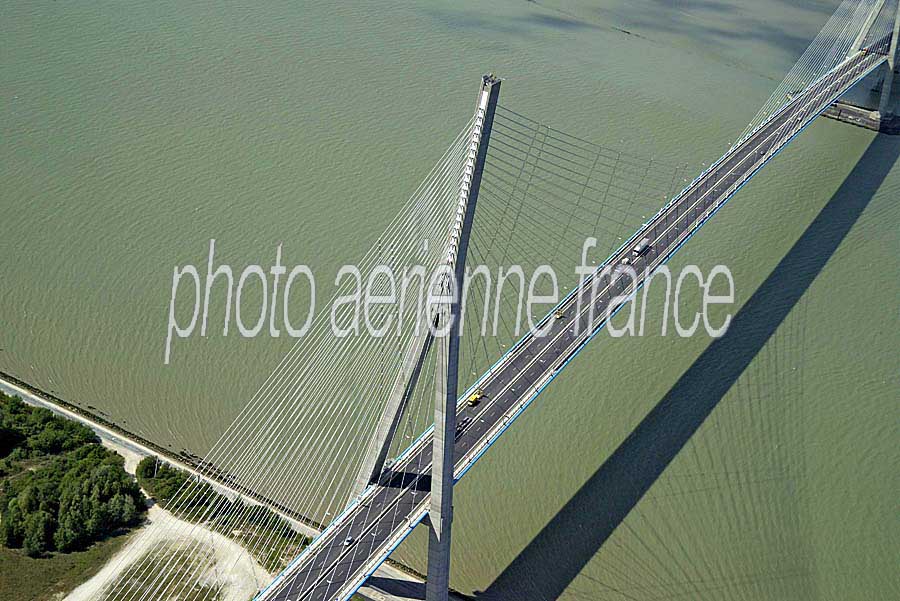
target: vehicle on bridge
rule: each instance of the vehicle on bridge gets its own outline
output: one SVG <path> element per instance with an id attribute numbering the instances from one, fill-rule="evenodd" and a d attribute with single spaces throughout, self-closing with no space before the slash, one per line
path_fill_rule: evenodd
<path id="1" fill-rule="evenodd" d="M 651 249 L 650 238 L 645 237 L 633 248 L 632 253 L 635 257 L 640 257 L 647 253 Z M 623 263 L 628 264 L 624 262 L 624 260 Z"/>
<path id="2" fill-rule="evenodd" d="M 485 395 L 481 388 L 477 388 L 469 397 L 466 404 L 470 407 L 474 407 L 477 406 Z"/>
<path id="3" fill-rule="evenodd" d="M 471 422 L 472 418 L 467 416 L 460 420 L 457 425 L 455 435 L 456 439 L 458 439 Z"/>

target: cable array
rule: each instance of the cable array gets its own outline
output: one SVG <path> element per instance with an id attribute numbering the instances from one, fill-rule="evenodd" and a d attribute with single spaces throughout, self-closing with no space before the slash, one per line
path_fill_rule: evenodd
<path id="1" fill-rule="evenodd" d="M 856 50 L 855 43 L 874 52 L 886 53 L 890 41 L 889 37 L 885 46 L 884 37 L 890 35 L 897 6 L 897 0 L 887 0 L 874 21 L 870 21 L 870 17 L 879 4 L 879 0 L 844 0 L 838 7 L 786 76 L 739 137 L 735 146 L 745 139 L 764 122 L 787 104 L 791 99 L 841 63 Z M 864 30 L 871 23 L 867 36 Z"/>
<path id="2" fill-rule="evenodd" d="M 527 296 L 561 297 L 578 285 L 583 249 L 588 238 L 596 238 L 596 246 L 587 249 L 585 266 L 591 269 L 627 240 L 631 233 L 686 184 L 686 167 L 596 144 L 537 121 L 501 105 L 497 109 L 478 202 L 468 261 L 468 289 L 462 331 L 460 386 L 462 391 L 508 350 L 533 325 L 528 316 Z M 552 309 L 555 301 L 532 306 L 534 323 Z M 557 286 L 548 275 L 535 275 L 538 269 L 553 271 Z"/>
<path id="3" fill-rule="evenodd" d="M 365 284 L 351 273 L 341 279 L 335 294 L 309 330 L 284 357 L 196 469 L 208 479 L 190 478 L 166 506 L 165 526 L 174 536 L 133 545 L 118 561 L 123 575 L 104 589 L 104 601 L 187 598 L 203 601 L 219 595 L 222 566 L 208 550 L 211 537 L 223 535 L 238 539 L 248 555 L 274 573 L 281 570 L 308 543 L 304 535 L 324 528 L 347 506 L 368 445 L 410 343 L 428 315 L 422 302 L 430 274 L 445 263 L 458 207 L 472 132 L 481 127 L 472 118 L 356 267 L 364 279 L 380 270 L 409 277 L 414 286 L 410 302 L 370 306 L 369 323 L 384 324 L 387 335 L 373 336 L 356 321 L 361 314 L 351 295 Z M 684 167 L 601 146 L 543 124 L 500 105 L 495 114 L 470 243 L 463 311 L 460 390 L 467 386 L 531 327 L 525 295 L 560 296 L 577 286 L 583 251 L 589 267 L 602 261 L 687 183 Z M 885 53 L 899 0 L 844 0 L 742 135 L 742 140 L 861 46 L 866 52 Z M 431 352 L 393 440 L 390 457 L 397 457 L 433 423 L 434 356 Z M 720 457 L 695 458 L 702 448 L 690 442 L 698 470 L 735 487 L 727 503 L 736 508 L 748 485 L 767 480 L 767 474 L 740 475 L 742 466 L 725 464 Z M 748 577 L 711 566 L 685 566 L 677 557 L 658 564 L 666 582 L 683 583 L 683 594 L 700 599 L 703 574 L 721 574 L 721 582 Z M 660 598 L 649 573 L 622 568 L 614 591 L 640 598 Z M 674 474 L 654 490 L 651 500 L 692 493 L 692 476 Z M 366 296 L 399 294 L 388 278 L 372 279 Z M 759 410 L 747 418 L 771 432 L 783 423 Z M 615 549 L 637 566 L 654 562 L 631 549 Z M 406 516 L 397 511 L 383 519 L 393 530 Z M 533 315 L 538 320 L 556 303 L 550 300 Z M 531 279 L 536 270 L 545 268 L 555 276 Z M 409 271 L 421 266 L 422 280 Z M 589 238 L 597 239 L 595 247 L 584 247 Z M 766 525 L 762 516 L 754 516 L 757 525 Z"/>
<path id="4" fill-rule="evenodd" d="M 372 336 L 362 324 L 353 325 L 360 312 L 353 302 L 345 302 L 361 284 L 353 276 L 342 279 L 333 298 L 319 314 L 309 332 L 295 344 L 203 460 L 197 471 L 227 486 L 226 494 L 213 495 L 214 487 L 197 478 L 187 481 L 166 507 L 172 514 L 165 517 L 177 543 L 155 542 L 142 558 L 127 554 L 119 560 L 125 575 L 107 587 L 103 598 L 111 601 L 181 597 L 199 582 L 214 579 L 212 558 L 202 553 L 203 537 L 186 535 L 204 529 L 232 536 L 239 532 L 248 555 L 272 558 L 269 569 L 276 571 L 300 552 L 303 540 L 296 531 L 324 527 L 348 504 L 351 486 L 406 347 L 422 319 L 422 294 L 432 273 L 445 260 L 450 229 L 454 217 L 472 125 L 470 120 L 423 182 L 357 266 L 364 279 L 379 269 L 405 275 L 411 266 L 424 267 L 424 278 L 410 278 L 411 287 L 406 305 L 371 306 L 370 324 L 391 324 L 384 336 Z M 388 278 L 371 278 L 370 296 L 390 294 Z M 174 562 L 181 555 L 195 558 L 188 573 Z M 332 324 L 345 331 L 336 336 Z M 214 595 L 217 589 L 211 586 L 206 593 Z M 294 517 L 293 525 L 282 516 Z"/>

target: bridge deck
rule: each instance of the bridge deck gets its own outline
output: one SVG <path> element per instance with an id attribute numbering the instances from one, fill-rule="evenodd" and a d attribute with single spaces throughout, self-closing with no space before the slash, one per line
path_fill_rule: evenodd
<path id="1" fill-rule="evenodd" d="M 644 226 L 633 239 L 650 238 L 652 246 L 644 256 L 635 260 L 637 282 L 626 276 L 614 277 L 599 272 L 560 305 L 565 317 L 551 320 L 549 333 L 542 337 L 525 337 L 479 383 L 486 398 L 474 409 L 462 403 L 457 410 L 459 426 L 455 448 L 457 479 L 462 475 L 564 366 L 605 323 L 608 304 L 619 295 L 635 290 L 643 283 L 643 273 L 662 264 L 755 173 L 841 94 L 884 61 L 882 39 L 866 51 L 858 52 L 790 101 L 787 106 L 725 155 Z M 341 516 L 283 573 L 257 599 L 268 601 L 328 601 L 348 598 L 427 513 L 432 442 L 430 431 L 412 446 L 394 465 L 389 480 L 371 488 Z M 610 258 L 607 264 L 618 263 L 632 252 L 628 244 Z"/>

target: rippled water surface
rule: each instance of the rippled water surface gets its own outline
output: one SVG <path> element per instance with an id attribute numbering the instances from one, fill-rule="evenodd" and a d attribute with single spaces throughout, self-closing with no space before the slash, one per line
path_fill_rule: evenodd
<path id="1" fill-rule="evenodd" d="M 0 279 L 0 369 L 97 411 L 152 440 L 203 453 L 289 348 L 290 340 L 212 336 L 178 341 L 169 367 L 162 363 L 172 266 L 204 261 L 210 237 L 217 239 L 217 258 L 234 266 L 273 262 L 276 245 L 284 243 L 285 264 L 309 263 L 324 275 L 363 253 L 469 116 L 479 74 L 491 70 L 503 76 L 503 104 L 600 144 L 700 168 L 724 152 L 827 18 L 836 2 L 639 1 L 362 2 L 0 2 Z M 681 252 L 672 265 L 726 263 L 734 273 L 741 312 L 728 338 L 705 354 L 710 339 L 651 335 L 639 340 L 598 338 L 457 488 L 453 586 L 492 599 L 707 599 L 806 600 L 895 599 L 897 440 L 900 213 L 900 140 L 822 120 L 802 135 Z M 424 537 L 418 531 L 398 554 L 420 568 Z"/>

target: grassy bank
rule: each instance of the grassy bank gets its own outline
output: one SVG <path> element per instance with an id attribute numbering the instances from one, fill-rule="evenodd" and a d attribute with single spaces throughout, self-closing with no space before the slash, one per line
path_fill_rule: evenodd
<path id="1" fill-rule="evenodd" d="M 56 553 L 40 558 L 31 558 L 20 551 L 0 547 L 0 597 L 5 601 L 51 601 L 62 598 L 70 591 L 96 574 L 131 538 L 132 534 L 120 534 L 94 544 L 84 551 L 68 553 Z"/>

